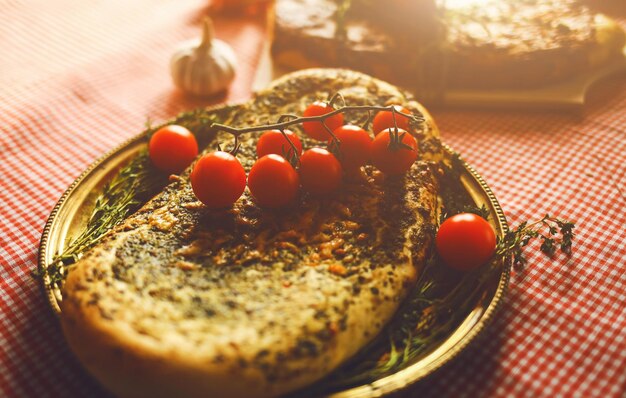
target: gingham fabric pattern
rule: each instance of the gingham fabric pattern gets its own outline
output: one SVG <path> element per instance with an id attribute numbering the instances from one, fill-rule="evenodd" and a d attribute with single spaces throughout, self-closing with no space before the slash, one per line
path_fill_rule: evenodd
<path id="1" fill-rule="evenodd" d="M 0 397 L 104 397 L 109 395 L 79 365 L 67 348 L 57 320 L 50 309 L 40 284 L 30 276 L 36 265 L 39 239 L 48 215 L 67 186 L 96 158 L 142 130 L 147 117 L 162 121 L 184 110 L 210 103 L 184 97 L 172 87 L 168 74 L 169 57 L 180 41 L 197 36 L 209 2 L 201 0 L 63 1 L 0 0 L 0 317 Z M 612 79 L 594 92 L 583 115 L 540 113 L 435 110 L 434 115 L 445 140 L 475 166 L 494 191 L 513 226 L 524 220 L 540 218 L 548 212 L 577 222 L 573 256 L 558 255 L 552 261 L 536 251 L 537 246 L 526 249 L 530 265 L 512 275 L 510 289 L 497 319 L 480 339 L 451 364 L 401 395 L 408 397 L 477 397 L 540 396 L 626 397 L 626 75 Z M 240 66 L 237 77 L 228 95 L 210 102 L 247 99 L 265 35 L 263 15 L 243 17 L 219 17 L 215 22 L 217 35 L 235 47 Z"/>

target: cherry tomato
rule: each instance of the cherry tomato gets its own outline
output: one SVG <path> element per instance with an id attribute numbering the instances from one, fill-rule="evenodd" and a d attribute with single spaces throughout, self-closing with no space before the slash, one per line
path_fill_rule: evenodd
<path id="1" fill-rule="evenodd" d="M 417 141 L 406 131 L 398 128 L 398 133 L 402 138 L 401 143 L 411 148 L 398 147 L 390 146 L 392 129 L 385 129 L 376 136 L 372 143 L 372 154 L 371 159 L 374 166 L 384 173 L 390 175 L 395 175 L 404 173 L 408 171 L 417 158 Z"/>
<path id="2" fill-rule="evenodd" d="M 334 155 L 325 149 L 319 148 L 313 148 L 304 152 L 300 159 L 300 178 L 303 189 L 315 195 L 323 195 L 330 194 L 338 188 L 341 182 L 342 173 L 342 169 L 341 165 Z"/>
<path id="3" fill-rule="evenodd" d="M 198 154 L 198 146 L 195 137 L 189 130 L 182 126 L 176 125 L 168 125 L 156 131 L 152 136 L 149 143 L 149 156 L 155 166 L 160 170 L 167 173 L 174 174 L 180 173 L 188 166 L 189 166 Z"/>
<path id="4" fill-rule="evenodd" d="M 299 184 L 299 178 L 298 174 L 287 160 L 276 154 L 269 154 L 258 159 L 250 170 L 248 181 L 248 186 L 252 195 L 257 203 L 261 206 L 274 208 L 283 206 L 288 204 L 294 200 L 298 192 Z"/>
<path id="5" fill-rule="evenodd" d="M 371 149 L 372 139 L 368 133 L 360 127 L 352 125 L 344 125 L 333 131 L 334 134 L 340 142 L 339 145 L 339 150 L 341 154 L 341 163 L 344 169 L 349 170 L 355 169 L 366 164 L 370 158 L 371 154 Z M 330 139 L 329 144 L 333 141 Z"/>
<path id="6" fill-rule="evenodd" d="M 436 247 L 439 254 L 446 264 L 451 267 L 460 270 L 467 271 L 475 269 L 486 263 L 491 258 L 495 251 L 496 245 L 496 239 L 494 231 L 489 223 L 484 219 L 477 215 L 469 213 L 461 213 L 449 218 L 442 223 L 436 235 Z"/>
<path id="7" fill-rule="evenodd" d="M 385 129 L 394 127 L 392 112 L 390 111 L 381 111 L 376 114 L 373 120 L 373 130 L 376 135 Z M 409 121 L 410 119 L 406 116 L 396 113 L 396 121 L 397 127 L 407 131 L 409 130 Z M 412 112 L 406 108 L 398 105 L 394 105 L 394 109 L 398 112 L 410 115 Z"/>
<path id="8" fill-rule="evenodd" d="M 246 182 L 246 174 L 244 169 L 236 157 L 227 152 L 217 151 L 202 156 L 195 165 L 190 176 L 192 188 L 197 198 L 209 208 L 221 208 L 231 206 L 242 194 L 245 188 Z"/>
<path id="9" fill-rule="evenodd" d="M 269 130 L 262 134 L 257 143 L 257 154 L 259 159 L 268 154 L 276 154 L 281 156 L 293 152 L 293 149 L 287 140 L 283 135 L 280 130 Z M 290 130 L 284 130 L 285 134 L 294 145 L 296 147 L 298 156 L 302 154 L 302 145 L 296 134 Z"/>
<path id="10" fill-rule="evenodd" d="M 322 141 L 326 141 L 332 137 L 324 127 L 321 122 L 303 122 L 303 129 L 311 138 Z M 332 112 L 334 110 L 328 103 L 320 101 L 316 101 L 305 109 L 303 114 L 305 117 L 318 116 Z M 326 126 L 332 131 L 344 124 L 343 114 L 339 113 L 325 119 Z"/>

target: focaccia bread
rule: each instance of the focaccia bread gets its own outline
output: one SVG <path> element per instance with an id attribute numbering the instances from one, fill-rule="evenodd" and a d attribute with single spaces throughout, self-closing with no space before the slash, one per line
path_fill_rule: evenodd
<path id="1" fill-rule="evenodd" d="M 292 207 L 269 211 L 256 206 L 246 191 L 230 210 L 210 210 L 197 201 L 189 184 L 189 169 L 111 233 L 72 267 L 64 285 L 61 318 L 68 344 L 84 366 L 111 391 L 122 397 L 268 397 L 296 390 L 321 379 L 377 336 L 414 284 L 432 242 L 438 211 L 437 189 L 432 160 L 441 156 L 441 145 L 431 121 L 414 133 L 419 143 L 421 158 L 404 177 L 388 178 L 366 165 L 362 178 L 346 180 L 337 194 L 324 200 L 302 195 Z M 353 71 L 316 69 L 286 75 L 246 104 L 231 108 L 228 123 L 236 127 L 261 125 L 285 113 L 300 114 L 309 103 L 340 91 L 350 105 L 402 104 L 417 114 L 424 110 L 409 94 L 381 81 Z M 239 159 L 247 171 L 255 161 L 256 134 L 242 135 Z M 368 115 L 346 114 L 347 121 L 362 122 Z M 228 145 L 229 136 L 217 134 L 222 145 Z M 302 137 L 306 148 L 314 144 Z"/>
<path id="2" fill-rule="evenodd" d="M 422 95 L 424 91 L 451 88 L 531 88 L 565 80 L 608 63 L 622 55 L 625 39 L 624 31 L 611 19 L 593 12 L 576 0 L 493 0 L 471 3 L 458 1 L 404 0 L 375 1 L 371 0 L 277 0 L 273 17 L 274 25 L 272 53 L 277 64 L 295 69 L 318 66 L 338 66 L 352 68 L 409 88 Z M 350 8 L 343 13 L 341 6 Z"/>

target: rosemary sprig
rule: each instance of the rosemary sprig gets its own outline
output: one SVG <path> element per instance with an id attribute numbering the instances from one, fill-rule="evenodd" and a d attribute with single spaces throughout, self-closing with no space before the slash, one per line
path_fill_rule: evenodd
<path id="1" fill-rule="evenodd" d="M 62 283 L 67 273 L 67 269 L 73 264 L 88 250 L 94 246 L 112 229 L 140 207 L 167 184 L 167 177 L 153 167 L 146 150 L 143 151 L 128 164 L 121 168 L 116 176 L 104 187 L 102 192 L 97 198 L 92 212 L 85 228 L 80 235 L 73 239 L 62 252 L 58 254 L 48 266 L 46 270 L 39 270 L 35 275 L 43 275 L 47 273 L 51 285 L 58 285 Z M 217 111 L 211 111 L 203 109 L 182 113 L 171 121 L 155 126 L 148 120 L 143 134 L 146 140 L 159 128 L 169 124 L 178 124 L 184 126 L 194 133 L 200 146 L 206 146 L 212 136 L 211 125 L 216 122 L 227 120 L 235 107 L 224 107 Z"/>
<path id="2" fill-rule="evenodd" d="M 136 210 L 148 199 L 157 192 L 165 185 L 167 178 L 153 168 L 148 156 L 147 151 L 143 151 L 128 164 L 120 169 L 119 173 L 109 182 L 104 187 L 102 193 L 96 200 L 93 211 L 83 232 L 69 243 L 62 253 L 56 256 L 47 269 L 48 274 L 52 283 L 57 284 L 63 280 L 66 273 L 67 268 L 77 261 L 85 252 L 99 242 L 105 234 L 122 221 L 131 213 Z"/>

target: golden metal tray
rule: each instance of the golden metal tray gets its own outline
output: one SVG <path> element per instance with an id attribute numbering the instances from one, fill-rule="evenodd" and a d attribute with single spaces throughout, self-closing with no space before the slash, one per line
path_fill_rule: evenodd
<path id="1" fill-rule="evenodd" d="M 47 268 L 56 254 L 62 252 L 71 237 L 76 236 L 83 230 L 95 204 L 96 199 L 107 182 L 127 163 L 147 145 L 145 135 L 141 134 L 124 143 L 95 162 L 78 177 L 62 196 L 50 215 L 42 235 L 39 251 L 39 265 L 50 305 L 57 316 L 61 311 L 59 304 L 63 298 L 59 286 L 51 281 Z M 498 273 L 483 288 L 472 311 L 467 314 L 459 326 L 437 346 L 432 348 L 429 353 L 404 369 L 371 383 L 347 389 L 333 394 L 331 398 L 356 398 L 377 397 L 401 390 L 422 379 L 452 360 L 465 348 L 491 323 L 506 291 L 509 279 L 509 267 L 501 266 Z M 489 220 L 499 238 L 508 231 L 508 225 L 503 212 L 495 196 L 484 180 L 473 167 L 463 162 L 465 169 L 461 176 L 461 183 L 478 207 L 484 205 L 490 212 Z M 423 107 L 421 111 L 438 134 L 438 130 L 430 114 Z M 446 156 L 452 156 L 453 150 L 445 145 Z"/>

